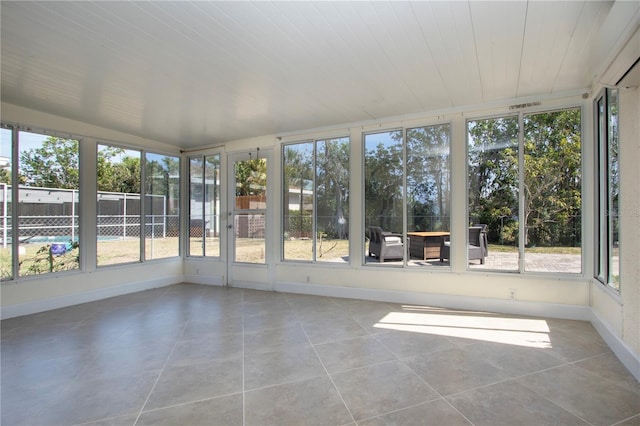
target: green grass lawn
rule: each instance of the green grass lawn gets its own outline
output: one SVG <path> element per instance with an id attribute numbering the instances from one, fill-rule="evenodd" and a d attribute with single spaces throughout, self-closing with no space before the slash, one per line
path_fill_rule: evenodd
<path id="1" fill-rule="evenodd" d="M 54 271 L 60 271 L 78 269 L 78 248 L 64 255 L 50 258 L 44 244 L 23 244 L 24 253 L 20 255 L 20 276 L 33 275 Z M 135 238 L 122 240 L 101 241 L 97 242 L 98 266 L 140 261 L 140 241 Z M 349 240 L 324 239 L 316 244 L 316 259 L 320 262 L 341 261 L 349 257 Z M 244 238 L 236 240 L 236 261 L 260 263 L 264 261 L 265 253 L 264 239 L 254 239 Z M 178 247 L 179 241 L 177 237 L 146 239 L 146 259 L 154 259 L 178 256 Z M 284 259 L 289 260 L 312 260 L 312 239 L 293 239 L 284 241 Z M 535 247 L 526 249 L 527 253 L 569 254 L 580 255 L 581 247 Z M 11 277 L 11 256 L 9 247 L 0 249 L 0 276 L 4 279 Z M 205 238 L 207 256 L 220 256 L 220 238 Z M 202 255 L 203 238 L 190 238 L 189 242 L 191 255 Z M 517 253 L 518 247 L 493 244 L 489 244 L 489 252 Z M 281 253 L 275 257 L 280 260 Z"/>

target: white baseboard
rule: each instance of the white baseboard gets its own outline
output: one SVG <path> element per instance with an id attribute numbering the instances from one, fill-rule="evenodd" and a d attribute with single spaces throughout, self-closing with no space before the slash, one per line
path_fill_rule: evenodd
<path id="1" fill-rule="evenodd" d="M 477 311 L 487 311 L 499 313 L 589 321 L 591 317 L 591 307 L 571 305 L 486 298 L 468 296 L 448 295 L 400 291 L 318 285 L 286 282 L 276 283 L 275 291 L 318 295 L 332 297 L 353 298 L 397 303 L 414 304 Z"/>
<path id="2" fill-rule="evenodd" d="M 590 320 L 595 329 L 620 360 L 638 381 L 640 381 L 640 357 L 637 355 L 620 339 L 600 317 L 593 309 L 591 312 L 592 317 Z"/>
<path id="3" fill-rule="evenodd" d="M 267 291 L 272 291 L 268 283 L 261 282 L 243 281 L 237 280 L 230 284 L 230 287 L 239 288 L 258 290 Z"/>
<path id="4" fill-rule="evenodd" d="M 178 283 L 183 282 L 183 275 L 177 275 L 121 285 L 76 293 L 40 300 L 19 304 L 2 307 L 0 314 L 0 319 L 4 319 L 22 316 L 75 305 L 99 300 L 122 295 L 166 286 Z"/>
<path id="5" fill-rule="evenodd" d="M 196 284 L 206 285 L 221 286 L 225 286 L 224 278 L 223 276 L 215 275 L 206 275 L 184 274 L 184 282 Z"/>

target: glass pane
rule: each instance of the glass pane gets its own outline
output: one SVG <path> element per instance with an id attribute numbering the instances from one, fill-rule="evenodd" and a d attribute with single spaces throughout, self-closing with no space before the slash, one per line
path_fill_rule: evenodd
<path id="1" fill-rule="evenodd" d="M 98 145 L 97 154 L 97 265 L 102 266 L 140 261 L 140 240 L 141 236 L 140 209 L 141 171 L 140 167 L 141 157 L 141 152 L 106 145 Z"/>
<path id="2" fill-rule="evenodd" d="M 204 220 L 205 256 L 216 257 L 220 257 L 220 159 L 220 154 L 205 156 L 204 207 Z"/>
<path id="3" fill-rule="evenodd" d="M 19 195 L 19 248 L 20 275 L 33 275 L 79 268 L 78 200 L 79 180 L 79 144 L 77 140 L 61 138 L 20 131 L 19 136 L 19 174 L 20 178 Z"/>
<path id="4" fill-rule="evenodd" d="M 0 220 L 0 280 L 8 280 L 13 278 L 12 237 L 13 235 L 11 229 L 12 224 L 11 217 L 11 193 L 12 189 L 11 184 L 12 156 L 12 131 L 9 129 L 2 128 L 0 135 L 0 210 L 1 217 Z"/>
<path id="5" fill-rule="evenodd" d="M 607 182 L 608 176 L 606 164 L 607 164 L 607 156 L 606 152 L 607 142 L 607 129 L 605 105 L 605 98 L 601 97 L 597 102 L 596 109 L 597 138 L 596 157 L 597 161 L 596 174 L 596 192 L 597 196 L 596 217 L 596 278 L 603 283 L 607 284 L 608 238 L 608 217 L 607 213 L 608 207 L 608 197 Z"/>
<path id="6" fill-rule="evenodd" d="M 284 169 L 284 185 L 283 196 L 284 204 L 283 209 L 284 213 L 283 234 L 284 260 L 313 260 L 313 238 L 314 198 L 314 142 L 307 142 L 285 146 L 283 163 Z"/>
<path id="7" fill-rule="evenodd" d="M 364 142 L 365 146 L 365 180 L 364 184 L 365 204 L 365 228 L 368 239 L 365 247 L 366 263 L 379 262 L 397 263 L 404 259 L 403 222 L 403 138 L 401 129 L 382 133 L 366 134 Z"/>
<path id="8" fill-rule="evenodd" d="M 450 183 L 451 179 L 449 159 L 450 145 L 450 124 L 444 124 L 433 126 L 407 129 L 407 235 L 409 239 L 409 250 L 413 265 L 442 265 L 440 258 L 441 247 L 448 239 L 450 228 Z"/>
<path id="9" fill-rule="evenodd" d="M 468 121 L 468 159 L 469 215 L 468 256 L 471 268 L 483 268 L 515 271 L 519 270 L 518 229 L 519 224 L 518 195 L 518 117 L 498 118 L 472 121 Z"/>
<path id="10" fill-rule="evenodd" d="M 188 255 L 193 256 L 204 256 L 205 234 L 204 201 L 204 157 L 189 158 L 189 219 L 189 240 Z"/>
<path id="11" fill-rule="evenodd" d="M 179 256 L 179 249 L 180 219 L 179 215 L 180 207 L 180 157 L 167 156 L 158 154 L 147 153 L 145 157 L 146 161 L 145 208 L 145 260 Z"/>
<path id="12" fill-rule="evenodd" d="M 234 164 L 235 176 L 234 231 L 234 261 L 239 262 L 264 264 L 266 260 L 265 253 L 265 226 L 267 195 L 267 160 L 259 159 L 239 161 Z"/>
<path id="13" fill-rule="evenodd" d="M 619 218 L 620 206 L 619 202 L 620 184 L 618 123 L 619 113 L 618 90 L 608 89 L 608 98 L 609 102 L 608 109 L 609 128 L 608 147 L 608 159 L 609 195 L 607 212 L 609 233 L 608 237 L 609 259 L 609 271 L 608 284 L 616 290 L 620 291 L 620 264 L 619 241 Z"/>
<path id="14" fill-rule="evenodd" d="M 317 155 L 316 178 L 316 260 L 324 262 L 348 262 L 349 256 L 348 221 L 349 189 L 349 138 L 344 138 L 325 140 L 316 142 Z"/>
<path id="15" fill-rule="evenodd" d="M 566 110 L 524 116 L 524 152 L 525 198 L 524 207 L 525 233 L 524 237 L 525 251 L 525 270 L 538 272 L 581 273 L 581 234 L 582 230 L 581 213 L 581 110 L 577 108 Z"/>

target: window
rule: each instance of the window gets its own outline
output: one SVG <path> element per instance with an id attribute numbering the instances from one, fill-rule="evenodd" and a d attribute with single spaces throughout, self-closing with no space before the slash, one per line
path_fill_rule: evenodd
<path id="1" fill-rule="evenodd" d="M 190 193 L 189 200 L 189 235 L 188 256 L 197 256 L 220 257 L 220 154 L 193 157 L 189 158 L 189 189 Z"/>
<path id="2" fill-rule="evenodd" d="M 472 260 L 469 267 L 496 270 L 565 273 L 580 273 L 582 269 L 582 228 L 581 211 L 582 207 L 581 174 L 581 112 L 579 107 L 565 110 L 470 121 L 468 126 L 469 216 L 470 231 L 478 225 L 483 231 L 488 250 L 484 264 Z M 474 245 L 469 241 L 469 254 Z"/>
<path id="3" fill-rule="evenodd" d="M 141 152 L 108 145 L 98 145 L 97 154 L 97 265 L 102 266 L 141 261 L 141 220 L 141 204 L 140 199 L 141 183 Z"/>
<path id="4" fill-rule="evenodd" d="M 404 251 L 402 238 L 403 228 L 404 177 L 403 130 L 392 130 L 387 132 L 364 134 L 364 160 L 365 186 L 364 190 L 365 202 L 365 229 L 369 239 L 369 245 L 367 251 L 366 263 L 374 262 L 384 264 L 381 260 L 404 260 Z M 385 235 L 385 249 L 382 248 L 380 232 L 394 235 Z"/>
<path id="5" fill-rule="evenodd" d="M 18 198 L 19 202 L 18 211 L 17 233 L 20 246 L 18 252 L 19 275 L 23 276 L 80 269 L 78 216 L 79 168 L 79 142 L 74 139 L 69 139 L 22 131 L 18 131 L 19 156 L 18 163 Z"/>
<path id="6" fill-rule="evenodd" d="M 180 256 L 180 158 L 172 156 L 149 153 L 145 153 L 145 260 Z"/>
<path id="7" fill-rule="evenodd" d="M 365 134 L 365 224 L 369 239 L 366 249 L 366 263 L 393 264 L 406 258 L 410 266 L 440 266 L 449 264 L 440 262 L 440 248 L 449 237 L 450 225 L 450 124 L 441 124 L 406 129 L 406 137 L 403 137 L 404 130 Z"/>
<path id="8" fill-rule="evenodd" d="M 579 108 L 535 114 L 525 115 L 524 120 L 524 245 L 525 271 L 542 272 L 581 273 L 581 259 L 582 228 L 581 211 L 582 206 L 581 151 L 581 112 Z"/>
<path id="9" fill-rule="evenodd" d="M 518 270 L 519 264 L 518 246 L 519 224 L 519 148 L 518 139 L 519 129 L 517 116 L 512 116 L 471 121 L 468 122 L 468 157 L 469 223 L 470 227 L 480 225 L 484 228 L 491 248 L 487 251 L 494 253 L 497 262 L 488 262 L 486 258 L 484 266 L 475 259 L 471 267 L 488 267 L 499 270 Z"/>
<path id="10" fill-rule="evenodd" d="M 345 137 L 296 143 L 283 146 L 284 183 L 283 187 L 284 213 L 283 234 L 284 260 L 292 260 L 326 262 L 347 262 L 349 254 L 348 227 L 349 177 L 349 139 Z"/>
<path id="11" fill-rule="evenodd" d="M 12 170 L 12 130 L 5 128 L 0 128 L 0 204 L 1 210 L 0 224 L 1 230 L 0 239 L 0 280 L 9 280 L 13 278 L 13 257 L 12 208 L 12 188 L 11 184 L 12 178 L 11 174 Z"/>
<path id="12" fill-rule="evenodd" d="M 450 223 L 450 189 L 451 179 L 449 154 L 450 148 L 450 124 L 446 124 L 406 129 L 406 159 L 407 169 L 406 174 L 407 196 L 407 233 L 411 265 L 440 265 L 440 256 L 441 246 L 449 239 Z"/>
<path id="13" fill-rule="evenodd" d="M 618 128 L 619 106 L 617 89 L 608 89 L 596 99 L 596 180 L 596 230 L 595 234 L 596 242 L 596 264 L 595 276 L 598 280 L 616 291 L 620 291 L 619 215 L 619 185 L 620 181 L 619 166 L 619 147 Z"/>

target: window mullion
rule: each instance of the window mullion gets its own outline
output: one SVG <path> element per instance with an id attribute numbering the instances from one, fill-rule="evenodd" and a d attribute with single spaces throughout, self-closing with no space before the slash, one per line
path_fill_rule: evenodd
<path id="1" fill-rule="evenodd" d="M 11 254 L 12 258 L 12 277 L 15 281 L 18 278 L 20 265 L 19 264 L 19 243 L 20 239 L 19 232 L 19 162 L 19 130 L 12 128 L 12 146 L 11 183 L 11 195 L 12 199 L 11 208 L 11 228 L 12 234 L 11 246 L 12 250 Z"/>
<path id="2" fill-rule="evenodd" d="M 145 257 L 146 237 L 146 207 L 147 203 L 146 196 L 146 151 L 141 151 L 140 154 L 141 158 L 140 159 L 140 215 L 140 261 L 143 262 L 147 259 Z"/>
<path id="3" fill-rule="evenodd" d="M 312 216 L 312 237 L 311 235 L 312 243 L 312 261 L 315 262 L 317 261 L 317 197 L 317 148 L 318 141 L 314 139 L 313 144 L 312 165 L 313 171 L 312 186 L 313 190 L 312 197 L 312 207 L 313 211 Z M 301 198 L 301 209 L 303 209 L 304 204 Z"/>
<path id="4" fill-rule="evenodd" d="M 525 191 L 524 187 L 525 181 L 524 163 L 525 159 L 524 154 L 524 116 L 521 111 L 518 116 L 518 203 L 519 227 L 518 231 L 519 235 L 518 242 L 518 272 L 523 273 L 525 269 L 525 260 L 524 256 L 525 250 L 526 223 L 525 210 Z"/>

